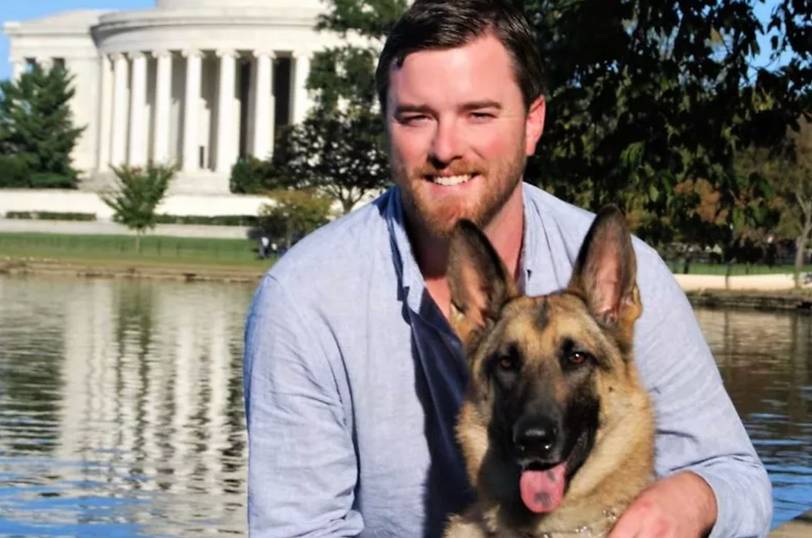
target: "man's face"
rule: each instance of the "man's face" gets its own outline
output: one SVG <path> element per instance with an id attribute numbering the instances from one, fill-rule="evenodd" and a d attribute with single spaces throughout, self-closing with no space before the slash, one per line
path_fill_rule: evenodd
<path id="1" fill-rule="evenodd" d="M 543 127 L 544 101 L 539 97 L 527 114 L 509 53 L 494 35 L 487 34 L 459 48 L 420 51 L 408 55 L 400 68 L 391 66 L 386 117 L 394 179 L 402 191 L 407 214 L 412 224 L 437 237 L 446 237 L 460 218 L 467 218 L 484 227 L 496 217 L 519 186 L 527 155 L 532 154 Z"/>

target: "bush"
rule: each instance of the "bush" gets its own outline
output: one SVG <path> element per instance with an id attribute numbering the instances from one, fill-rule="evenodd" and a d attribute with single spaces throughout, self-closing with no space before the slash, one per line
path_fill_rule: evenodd
<path id="1" fill-rule="evenodd" d="M 268 193 L 275 203 L 263 205 L 260 211 L 260 226 L 263 233 L 271 238 L 280 240 L 287 250 L 297 241 L 329 221 L 331 216 L 331 199 L 320 195 L 313 189 L 291 190 L 281 189 Z"/>
<path id="2" fill-rule="evenodd" d="M 232 168 L 230 182 L 230 189 L 232 193 L 245 194 L 257 194 L 278 188 L 281 183 L 281 179 L 272 162 L 260 160 L 252 156 L 248 156 L 239 160 Z"/>
<path id="3" fill-rule="evenodd" d="M 201 216 L 195 215 L 187 216 L 160 214 L 157 217 L 157 222 L 163 224 L 207 225 L 232 226 L 247 226 L 252 227 L 257 226 L 259 221 L 258 217 L 249 215 L 232 215 L 210 216 Z"/>
<path id="4" fill-rule="evenodd" d="M 0 188 L 30 188 L 30 174 L 26 162 L 22 157 L 14 155 L 0 155 Z"/>
<path id="5" fill-rule="evenodd" d="M 51 212 L 19 212 L 11 211 L 6 213 L 5 218 L 9 219 L 30 220 L 49 220 L 72 221 L 97 221 L 97 216 L 91 213 Z"/>
<path id="6" fill-rule="evenodd" d="M 50 173 L 37 173 L 30 176 L 30 187 L 36 189 L 76 189 L 78 182 L 78 178 Z"/>

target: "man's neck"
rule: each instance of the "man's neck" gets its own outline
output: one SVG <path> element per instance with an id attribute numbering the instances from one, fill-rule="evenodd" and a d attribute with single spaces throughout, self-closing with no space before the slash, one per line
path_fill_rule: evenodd
<path id="1" fill-rule="evenodd" d="M 506 266 L 509 274 L 518 279 L 520 268 L 520 262 L 524 231 L 524 218 L 522 188 L 521 182 L 500 211 L 483 231 L 488 238 Z M 416 260 L 423 276 L 428 292 L 447 319 L 450 309 L 450 292 L 446 276 L 449 240 L 418 232 L 410 235 Z"/>

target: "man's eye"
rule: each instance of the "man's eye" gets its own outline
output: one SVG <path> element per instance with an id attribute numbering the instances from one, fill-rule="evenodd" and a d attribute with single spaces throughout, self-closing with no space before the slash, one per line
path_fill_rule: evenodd
<path id="1" fill-rule="evenodd" d="M 493 114 L 485 112 L 471 112 L 471 119 L 478 122 L 488 121 L 494 118 Z"/>
<path id="2" fill-rule="evenodd" d="M 403 116 L 400 118 L 400 122 L 406 125 L 412 125 L 421 123 L 429 119 L 427 115 L 409 115 L 407 116 Z"/>

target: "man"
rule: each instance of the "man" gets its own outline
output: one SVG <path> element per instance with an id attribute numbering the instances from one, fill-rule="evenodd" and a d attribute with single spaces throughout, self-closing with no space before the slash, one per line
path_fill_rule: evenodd
<path id="1" fill-rule="evenodd" d="M 440 536 L 448 513 L 462 511 L 472 498 L 452 430 L 466 382 L 461 346 L 448 325 L 449 293 L 445 272 L 448 234 L 462 216 L 478 222 L 527 294 L 538 295 L 564 287 L 592 216 L 521 182 L 527 155 L 533 154 L 544 124 L 540 63 L 527 22 L 514 8 L 495 0 L 417 0 L 393 30 L 381 55 L 377 78 L 396 186 L 373 203 L 305 238 L 265 276 L 255 298 L 246 327 L 245 385 L 249 443 L 249 526 L 251 536 Z M 740 537 L 765 535 L 771 516 L 770 486 L 764 470 L 729 399 L 685 296 L 654 251 L 637 241 L 638 280 L 645 312 L 636 325 L 635 349 L 641 376 L 655 403 L 658 427 L 656 472 L 660 478 L 620 518 L 610 538 L 653 537 Z"/>

